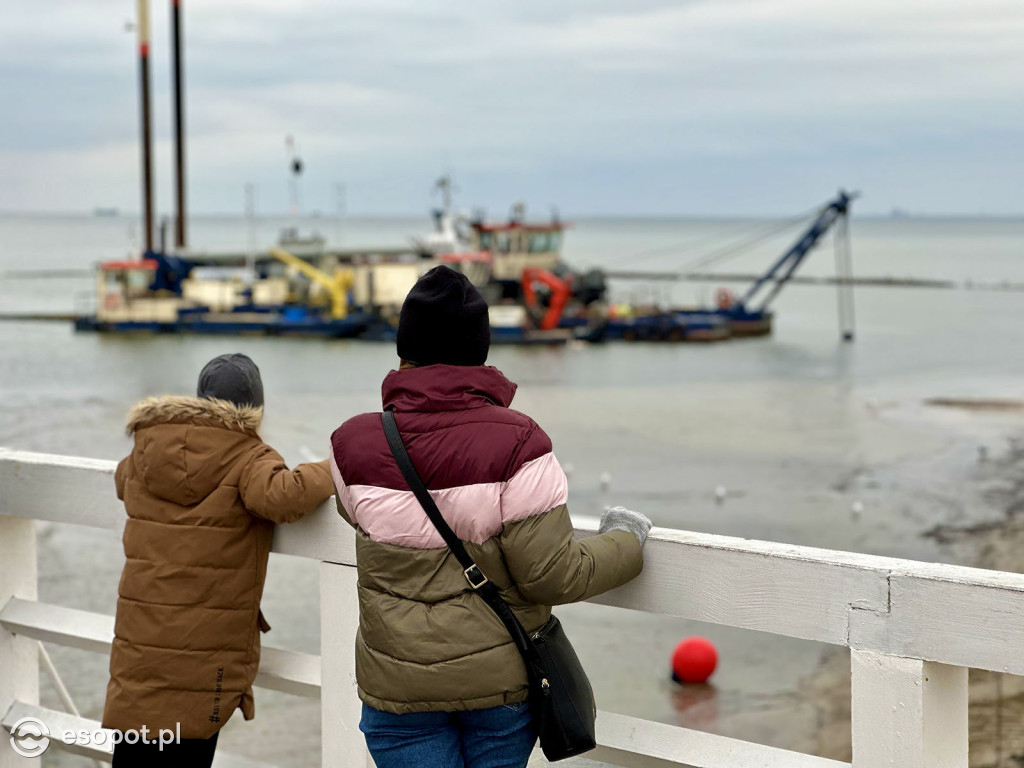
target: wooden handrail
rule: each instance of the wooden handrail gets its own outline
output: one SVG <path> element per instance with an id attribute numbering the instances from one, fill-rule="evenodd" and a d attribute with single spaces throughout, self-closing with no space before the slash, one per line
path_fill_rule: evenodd
<path id="1" fill-rule="evenodd" d="M 1024 635 L 1024 575 L 655 528 L 647 541 L 643 573 L 637 579 L 592 601 L 606 605 L 744 628 L 849 647 L 853 655 L 854 768 L 899 765 L 903 768 L 966 768 L 966 667 L 1024 674 L 1018 643 Z M 324 732 L 325 764 L 361 745 L 350 646 L 338 648 L 338 638 L 353 637 L 357 621 L 354 531 L 338 516 L 332 500 L 298 523 L 276 528 L 272 552 L 321 561 L 321 616 L 323 656 L 317 671 L 311 657 L 270 650 L 264 681 L 279 689 L 311 696 L 322 670 L 322 704 L 325 721 L 345 723 L 345 727 Z M 9 519 L 26 547 L 33 547 L 19 519 L 76 524 L 120 531 L 125 511 L 113 492 L 114 462 L 0 449 L 0 524 Z M 691 766 L 723 768 L 839 766 L 844 764 L 743 742 L 605 713 L 601 715 L 600 749 L 594 756 L 626 766 Z M 7 599 L 0 566 L 0 656 L 5 632 L 102 650 L 106 647 L 110 618 L 87 614 L 76 625 L 67 609 L 37 604 L 31 586 Z M 575 519 L 577 537 L 594 534 L 596 520 Z M 690 751 L 710 750 L 698 760 Z"/>

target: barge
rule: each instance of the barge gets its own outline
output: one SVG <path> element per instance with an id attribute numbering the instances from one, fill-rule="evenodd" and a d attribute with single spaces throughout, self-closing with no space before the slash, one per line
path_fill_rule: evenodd
<path id="1" fill-rule="evenodd" d="M 402 301 L 418 277 L 440 263 L 462 272 L 481 290 L 491 307 L 492 335 L 495 343 L 528 344 L 621 341 L 712 342 L 738 337 L 770 335 L 774 316 L 769 306 L 825 232 L 847 215 L 851 196 L 843 192 L 826 206 L 799 239 L 739 298 L 723 287 L 716 292 L 716 307 L 702 308 L 615 305 L 608 301 L 608 280 L 601 270 L 574 271 L 561 259 L 561 246 L 570 224 L 555 216 L 545 222 L 527 222 L 523 205 L 516 205 L 507 221 L 495 223 L 453 215 L 450 204 L 450 182 L 445 178 L 437 183 L 445 193 L 445 207 L 435 212 L 435 231 L 404 248 L 348 250 L 329 249 L 322 240 L 295 253 L 278 246 L 256 254 L 181 251 L 171 255 L 150 250 L 139 259 L 102 262 L 97 269 L 95 311 L 74 321 L 77 330 L 107 333 L 181 333 L 393 340 Z M 297 235 L 289 230 L 286 241 L 293 247 Z M 768 294 L 755 304 L 763 290 Z"/>

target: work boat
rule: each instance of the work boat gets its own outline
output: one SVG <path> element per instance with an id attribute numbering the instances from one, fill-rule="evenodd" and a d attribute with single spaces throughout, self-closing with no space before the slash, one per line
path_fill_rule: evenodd
<path id="1" fill-rule="evenodd" d="M 808 230 L 739 299 L 720 289 L 715 308 L 689 308 L 609 304 L 607 275 L 599 269 L 576 271 L 563 261 L 561 251 L 569 224 L 553 214 L 547 221 L 528 220 L 524 204 L 513 205 L 507 221 L 487 221 L 482 214 L 470 217 L 452 212 L 450 179 L 438 181 L 445 204 L 434 213 L 435 231 L 400 248 L 341 250 L 317 243 L 292 250 L 276 246 L 259 253 L 213 253 L 184 249 L 175 254 L 149 251 L 137 259 L 104 262 L 98 265 L 94 312 L 76 319 L 76 328 L 83 331 L 309 336 L 393 340 L 403 298 L 423 273 L 442 263 L 462 272 L 479 288 L 489 305 L 494 343 L 545 344 L 579 341 L 715 341 L 735 336 L 770 334 L 774 315 L 768 307 L 832 224 L 845 223 L 851 196 L 844 193 L 819 210 Z M 629 278 L 629 273 L 612 273 L 613 278 Z"/>
<path id="2" fill-rule="evenodd" d="M 444 197 L 444 206 L 434 212 L 436 230 L 428 236 L 414 240 L 414 244 L 435 261 L 462 272 L 478 287 L 490 306 L 493 342 L 500 343 L 556 342 L 585 337 L 590 326 L 604 322 L 606 288 L 603 275 L 596 270 L 581 276 L 574 273 L 560 260 L 564 232 L 571 226 L 554 215 L 546 222 L 527 222 L 525 203 L 514 204 L 507 222 L 486 222 L 481 213 L 472 218 L 454 214 L 451 209 L 450 180 L 444 177 L 436 183 Z"/>
<path id="3" fill-rule="evenodd" d="M 444 175 L 434 185 L 442 200 L 442 206 L 432 212 L 436 230 L 411 242 L 421 254 L 463 272 L 479 289 L 489 304 L 494 343 L 549 343 L 573 341 L 639 340 L 706 341 L 728 337 L 728 322 L 716 316 L 683 315 L 658 307 L 611 307 L 607 301 L 608 287 L 604 272 L 598 269 L 576 271 L 563 260 L 561 252 L 566 232 L 572 225 L 554 213 L 547 221 L 528 220 L 524 202 L 514 204 L 506 221 L 487 221 L 481 212 L 472 217 L 452 211 L 452 180 Z"/>

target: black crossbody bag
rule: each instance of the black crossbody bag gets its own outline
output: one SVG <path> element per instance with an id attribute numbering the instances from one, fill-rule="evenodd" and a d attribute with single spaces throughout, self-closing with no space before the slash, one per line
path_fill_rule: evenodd
<path id="1" fill-rule="evenodd" d="M 501 596 L 499 590 L 481 571 L 443 517 L 419 476 L 406 450 L 392 411 L 383 411 L 382 418 L 384 430 L 391 451 L 410 489 L 462 567 L 467 582 L 486 602 L 505 626 L 525 663 L 529 684 L 529 702 L 545 757 L 551 762 L 588 752 L 596 746 L 595 731 L 596 709 L 592 687 L 573 648 L 556 617 L 552 617 L 538 630 L 530 636 Z"/>

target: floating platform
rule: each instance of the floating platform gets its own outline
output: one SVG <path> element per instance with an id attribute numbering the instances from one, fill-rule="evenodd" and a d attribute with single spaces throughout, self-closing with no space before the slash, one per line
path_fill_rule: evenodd
<path id="1" fill-rule="evenodd" d="M 93 317 L 80 317 L 75 320 L 75 330 L 109 333 L 136 333 L 218 335 L 246 335 L 333 338 L 354 338 L 366 333 L 373 325 L 380 322 L 374 316 L 363 313 L 356 313 L 340 319 L 325 318 L 317 315 L 267 311 L 237 311 L 225 313 L 182 312 L 174 322 L 148 321 L 100 321 Z"/>
<path id="2" fill-rule="evenodd" d="M 174 320 L 99 320 L 92 315 L 73 318 L 76 331 L 118 334 L 170 334 L 271 336 L 350 339 L 394 343 L 396 336 L 396 328 L 373 313 L 358 312 L 336 319 L 304 306 L 262 307 L 238 307 L 231 312 L 211 312 L 202 308 L 182 310 Z M 765 335 L 771 333 L 771 316 L 758 313 L 731 314 L 725 311 L 678 310 L 627 318 L 613 318 L 597 324 L 588 320 L 566 318 L 557 329 L 540 330 L 518 326 L 492 326 L 492 343 L 499 345 L 558 345 L 576 341 L 593 342 L 677 342 L 706 343 L 726 340 L 733 337 Z"/>

